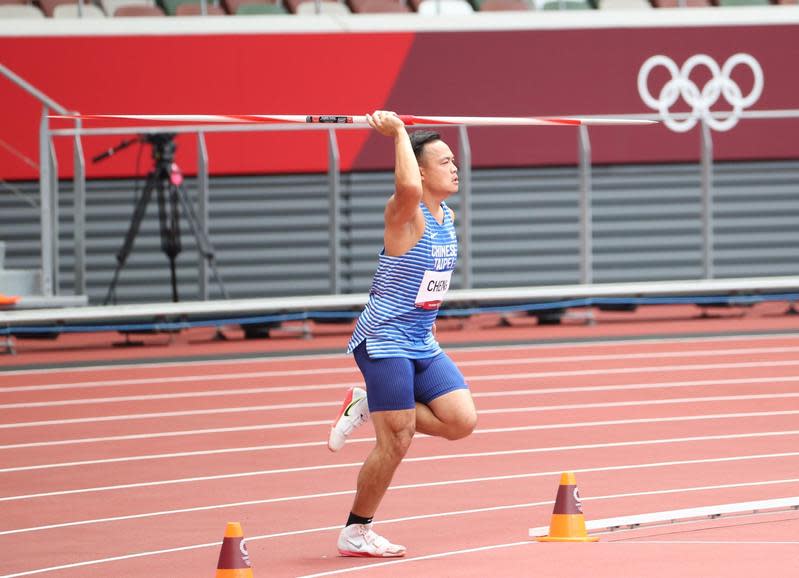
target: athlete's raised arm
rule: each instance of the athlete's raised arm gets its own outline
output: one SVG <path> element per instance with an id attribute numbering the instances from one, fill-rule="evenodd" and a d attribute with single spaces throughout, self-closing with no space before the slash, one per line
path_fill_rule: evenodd
<path id="1" fill-rule="evenodd" d="M 419 208 L 423 193 L 422 182 L 418 163 L 413 150 L 410 139 L 403 122 L 394 112 L 377 111 L 370 115 L 366 115 L 368 123 L 382 135 L 392 137 L 395 144 L 395 191 L 387 203 L 385 211 L 385 248 L 388 255 L 398 255 L 403 253 L 417 242 L 420 232 L 415 230 L 420 217 Z"/>

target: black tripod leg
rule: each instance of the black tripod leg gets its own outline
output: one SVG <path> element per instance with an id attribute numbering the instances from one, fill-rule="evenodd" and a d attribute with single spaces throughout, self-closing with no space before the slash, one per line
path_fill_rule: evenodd
<path id="1" fill-rule="evenodd" d="M 197 244 L 198 250 L 203 258 L 208 262 L 215 280 L 219 286 L 223 297 L 227 299 L 228 295 L 224 285 L 216 267 L 214 250 L 212 245 L 206 234 L 201 228 L 192 204 L 182 186 L 176 186 L 179 199 Z"/>
<path id="2" fill-rule="evenodd" d="M 150 173 L 134 210 L 129 227 L 122 245 L 116 256 L 117 264 L 103 304 L 106 305 L 110 302 L 111 297 L 115 294 L 115 290 L 121 270 L 124 266 L 129 256 L 140 228 L 147 206 L 151 198 L 153 189 L 155 186 L 155 173 Z"/>
<path id="3" fill-rule="evenodd" d="M 172 296 L 173 302 L 179 302 L 179 297 L 177 283 L 176 259 L 181 250 L 179 223 L 179 216 L 178 201 L 173 185 L 167 185 L 168 177 L 158 180 L 158 195 L 159 221 L 161 240 L 161 246 L 169 261 Z M 169 208 L 167 208 L 166 194 L 169 194 Z"/>

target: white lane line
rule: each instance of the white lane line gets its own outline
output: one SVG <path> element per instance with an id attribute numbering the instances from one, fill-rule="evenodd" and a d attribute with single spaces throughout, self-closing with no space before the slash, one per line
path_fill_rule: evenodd
<path id="1" fill-rule="evenodd" d="M 346 574 L 382 567 L 427 560 L 436 559 L 465 554 L 495 550 L 520 546 L 532 546 L 540 543 L 534 540 L 525 541 L 476 547 L 432 553 L 426 555 L 387 560 L 382 562 L 376 562 L 365 565 L 349 567 L 300 576 L 296 578 L 321 578 L 327 576 Z M 735 545 L 790 545 L 799 544 L 799 541 L 725 540 L 647 540 L 629 539 L 624 541 L 610 541 L 606 543 L 615 544 L 677 544 L 682 545 L 686 544 Z M 595 536 L 613 534 L 614 532 L 607 531 L 591 533 Z"/>
<path id="2" fill-rule="evenodd" d="M 288 404 L 274 405 L 252 406 L 198 410 L 113 415 L 109 416 L 101 416 L 55 420 L 9 423 L 0 424 L 0 429 L 14 429 L 19 428 L 75 424 L 150 419 L 158 419 L 166 417 L 184 417 L 202 415 L 212 415 L 238 413 L 266 411 L 281 409 L 306 409 L 312 407 L 340 407 L 340 401 L 333 402 L 321 402 L 313 404 Z"/>
<path id="3" fill-rule="evenodd" d="M 59 440 L 0 445 L 0 450 L 16 449 L 97 443 L 178 437 L 213 434 L 283 429 L 326 425 L 330 425 L 331 419 L 314 421 L 290 422 L 271 424 L 263 424 L 248 426 L 239 426 L 220 428 L 210 428 L 190 430 L 182 430 L 112 436 L 84 438 L 76 438 Z M 283 444 L 272 446 L 276 449 L 294 447 L 311 447 L 317 445 L 325 445 L 327 442 L 301 442 L 294 444 Z"/>
<path id="4" fill-rule="evenodd" d="M 476 382 L 529 379 L 572 377 L 594 375 L 618 375 L 644 373 L 671 373 L 683 371 L 699 371 L 783 367 L 799 366 L 799 360 L 776 360 L 769 361 L 711 364 L 701 364 L 658 366 L 645 366 L 616 368 L 514 373 L 479 375 L 466 375 L 467 382 L 472 383 Z M 109 403 L 171 399 L 261 394 L 336 389 L 344 390 L 348 387 L 362 385 L 362 381 L 354 382 L 337 382 L 322 384 L 283 386 L 272 386 L 252 388 L 209 390 L 163 394 L 153 394 L 130 396 L 118 396 L 47 401 L 0 404 L 0 409 L 11 409 Z M 224 381 L 240 378 L 238 374 L 229 374 Z M 183 381 L 190 381 L 194 379 L 179 378 Z M 164 378 L 161 382 L 167 382 L 171 378 Z"/>
<path id="5" fill-rule="evenodd" d="M 455 344 L 446 345 L 447 350 L 454 353 L 466 352 L 505 351 L 552 349 L 577 349 L 590 348 L 594 349 L 611 348 L 621 345 L 626 346 L 648 345 L 729 342 L 743 341 L 748 342 L 789 340 L 799 338 L 799 333 L 783 333 L 779 334 L 739 335 L 688 337 L 622 339 L 595 341 L 566 341 L 558 343 L 538 343 L 507 345 L 459 346 Z M 268 356 L 234 359 L 171 361 L 161 362 L 99 365 L 80 367 L 66 367 L 1 371 L 0 375 L 30 375 L 60 373 L 80 373 L 103 372 L 144 368 L 166 368 L 226 365 L 237 366 L 250 363 L 280 363 L 291 362 L 304 363 L 315 360 L 340 359 L 351 359 L 349 355 L 342 353 L 327 354 Z"/>
<path id="6" fill-rule="evenodd" d="M 84 373 L 120 371 L 125 372 L 132 370 L 144 369 L 195 368 L 224 365 L 237 366 L 244 364 L 280 364 L 290 362 L 303 363 L 319 360 L 351 360 L 349 355 L 342 353 L 317 354 L 305 355 L 299 353 L 292 355 L 270 356 L 238 357 L 233 359 L 187 360 L 133 363 L 103 364 L 70 367 L 32 368 L 16 370 L 1 371 L 0 375 L 45 375 L 55 373 Z"/>
<path id="7" fill-rule="evenodd" d="M 663 445 L 693 442 L 776 437 L 799 435 L 799 430 L 728 434 L 631 441 L 530 448 L 481 452 L 449 454 L 405 458 L 402 463 L 412 463 L 518 455 L 561 452 L 592 449 L 602 449 L 637 446 Z M 212 475 L 104 486 L 0 497 L 0 502 L 98 492 L 187 483 L 191 483 L 290 473 L 309 472 L 356 467 L 360 467 L 362 462 L 284 468 Z M 219 450 L 188 452 L 173 454 L 149 455 L 44 465 L 19 468 L 12 471 L 110 463 L 226 453 L 260 451 L 271 446 L 255 446 Z"/>
<path id="8" fill-rule="evenodd" d="M 594 361 L 627 361 L 634 360 L 669 359 L 732 356 L 789 353 L 799 352 L 799 347 L 787 346 L 783 347 L 743 348 L 721 349 L 686 350 L 659 352 L 601 354 L 541 357 L 492 359 L 482 360 L 466 360 L 457 362 L 457 366 L 470 367 L 490 366 L 507 364 L 516 365 L 547 363 L 560 363 Z"/>
<path id="9" fill-rule="evenodd" d="M 627 540 L 624 542 L 615 542 L 613 543 L 646 544 L 709 544 L 720 545 L 727 544 L 739 546 L 750 544 L 763 545 L 774 545 L 799 544 L 799 541 L 768 541 L 746 540 Z"/>
<path id="10" fill-rule="evenodd" d="M 296 578 L 317 578 L 363 571 L 381 567 L 427 560 L 436 559 L 477 552 L 483 552 L 521 546 L 531 546 L 541 543 L 534 540 L 525 541 L 476 547 L 435 553 L 426 555 L 392 559 L 381 562 L 376 562 L 365 565 L 344 568 L 318 573 L 302 575 Z M 730 545 L 790 545 L 799 544 L 799 541 L 790 541 L 720 540 L 633 540 L 629 539 L 624 541 L 610 541 L 606 543 L 619 544 L 691 544 Z M 608 531 L 591 533 L 595 536 L 613 534 Z"/>
<path id="11" fill-rule="evenodd" d="M 494 397 L 561 394 L 575 393 L 579 394 L 599 392 L 686 388 L 694 387 L 742 385 L 767 384 L 781 384 L 799 381 L 799 376 L 781 376 L 777 377 L 742 378 L 707 380 L 701 380 L 666 382 L 651 382 L 615 385 L 566 387 L 552 388 L 535 388 L 512 390 L 473 392 L 473 397 L 485 398 Z"/>
<path id="12" fill-rule="evenodd" d="M 210 547 L 219 547 L 222 543 L 217 541 L 208 543 L 165 549 L 140 552 L 132 554 L 116 556 L 93 560 L 48 567 L 2 575 L 0 578 L 16 578 L 57 571 L 78 568 L 119 561 L 178 552 L 194 550 Z"/>
<path id="13" fill-rule="evenodd" d="M 89 398 L 69 400 L 56 400 L 44 402 L 24 402 L 9 404 L 0 404 L 0 409 L 11 409 L 81 405 L 87 405 L 136 401 L 151 401 L 176 399 L 281 393 L 298 393 L 310 391 L 331 390 L 343 391 L 350 386 L 362 386 L 362 382 L 338 383 L 292 386 L 272 386 L 252 388 L 212 390 L 163 394 L 153 394 L 130 396 L 117 396 L 98 398 Z M 564 387 L 554 388 L 532 388 L 513 391 L 515 395 L 532 395 L 580 392 L 615 391 L 638 389 L 653 389 L 713 385 L 728 385 L 758 383 L 778 383 L 799 381 L 799 376 L 792 375 L 786 376 L 659 382 L 652 382 L 618 385 Z M 539 374 L 515 374 L 467 376 L 467 382 L 489 382 L 540 376 Z M 485 397 L 509 395 L 505 390 L 498 392 L 476 392 L 475 397 Z M 764 361 L 763 366 L 773 365 Z"/>
<path id="14" fill-rule="evenodd" d="M 211 415 L 293 409 L 306 409 L 326 407 L 340 407 L 340 400 L 327 402 L 312 402 L 288 404 L 279 404 L 177 411 L 101 416 L 0 424 L 0 429 L 10 429 L 83 423 L 89 423 L 173 417 L 181 417 L 203 415 Z M 799 393 L 774 393 L 770 394 L 729 396 L 715 396 L 661 399 L 657 400 L 638 400 L 632 401 L 585 404 L 573 404 L 482 410 L 477 413 L 504 413 L 550 411 L 577 409 L 676 404 L 697 402 L 730 401 L 740 401 L 762 399 L 790 398 L 799 397 Z M 502 395 L 513 395 L 515 390 L 502 392 Z"/>
<path id="15" fill-rule="evenodd" d="M 103 397 L 0 404 L 0 410 L 85 405 L 139 401 L 156 401 L 160 400 L 232 396 L 325 390 L 333 389 L 343 391 L 349 387 L 362 385 L 362 381 L 353 382 L 287 386 L 273 386 L 250 388 L 211 390 L 169 393 Z M 533 379 L 545 377 L 559 378 L 564 376 L 645 373 L 671 373 L 677 371 L 695 371 L 699 370 L 755 368 L 781 366 L 799 366 L 799 360 L 776 361 L 674 366 L 645 366 L 630 368 L 596 369 L 547 372 L 495 374 L 489 375 L 465 376 L 468 383 L 517 379 Z M 572 389 L 579 391 L 581 388 L 560 388 L 555 390 L 549 389 L 550 393 L 560 392 L 567 393 Z M 769 379 L 790 381 L 792 379 L 775 377 Z"/>
<path id="16" fill-rule="evenodd" d="M 313 369 L 283 370 L 213 374 L 196 374 L 177 376 L 155 376 L 147 378 L 138 378 L 45 384 L 29 386 L 15 386 L 0 388 L 0 394 L 32 391 L 36 392 L 67 389 L 102 388 L 135 385 L 216 381 L 230 381 L 234 379 L 265 378 L 328 374 L 350 374 L 354 377 L 359 377 L 359 372 L 353 363 L 351 367 L 325 367 Z M 744 348 L 719 350 L 715 349 L 706 350 L 594 355 L 560 356 L 459 361 L 457 365 L 462 368 L 503 365 L 534 365 L 548 363 L 570 363 L 590 361 L 620 361 L 642 359 L 652 359 L 710 357 L 737 355 L 791 353 L 799 352 L 799 347 L 778 347 L 776 348 Z M 290 388 L 275 388 L 274 391 L 291 391 Z"/>
<path id="17" fill-rule="evenodd" d="M 329 425 L 330 420 L 290 422 L 284 423 L 184 430 L 85 438 L 79 438 L 0 445 L 1 450 L 122 441 L 228 433 Z M 623 425 L 667 421 L 737 418 L 766 416 L 782 416 L 799 414 L 799 411 L 789 410 L 780 412 L 757 412 L 726 414 L 708 414 L 696 416 L 677 416 L 669 418 L 659 418 L 582 422 L 559 424 L 547 424 L 539 426 L 519 426 L 497 430 L 476 430 L 473 434 L 492 431 L 528 431 L 532 429 L 551 429 L 571 427 L 588 427 L 608 425 Z M 717 381 L 700 381 L 696 382 L 672 382 L 668 384 L 660 384 L 660 387 L 676 387 L 721 384 Z M 324 445 L 324 442 L 305 442 L 293 444 L 281 444 L 267 447 L 271 449 L 280 449 L 294 447 L 310 447 Z M 650 384 L 634 385 L 627 386 L 603 386 L 584 388 L 593 391 L 607 387 L 611 389 L 649 389 Z M 761 382 L 766 383 L 785 378 L 765 378 L 757 380 L 724 380 L 724 384 L 732 382 L 753 383 Z M 373 438 L 353 438 L 347 443 L 355 443 L 363 441 L 373 441 Z M 494 393 L 475 394 L 482 397 L 496 396 Z M 799 380 L 799 376 L 793 376 L 790 380 Z M 417 433 L 417 438 L 426 436 Z M 523 390 L 532 392 L 545 390 Z M 511 395 L 513 392 L 502 392 Z"/>
<path id="18" fill-rule="evenodd" d="M 782 383 L 799 381 L 799 375 L 782 375 L 775 377 L 745 377 L 730 379 L 696 379 L 688 381 L 671 381 L 632 383 L 617 385 L 597 385 L 535 388 L 493 391 L 472 392 L 473 397 L 500 397 L 508 395 L 547 395 L 559 393 L 588 393 L 600 391 L 620 391 L 690 387 L 725 385 L 748 385 L 758 383 Z M 284 386 L 183 393 L 102 398 L 95 400 L 90 399 L 48 402 L 27 403 L 0 405 L 0 408 L 19 407 L 40 407 L 44 405 L 80 405 L 86 403 L 96 403 L 166 399 L 193 397 L 222 397 L 226 395 L 264 393 L 300 393 L 317 390 L 333 389 L 342 391 L 348 387 L 362 384 L 359 382 L 298 386 Z M 509 376 L 499 374 L 498 375 L 470 377 L 467 381 L 501 381 Z"/>
<path id="19" fill-rule="evenodd" d="M 526 545 L 530 546 L 540 543 L 533 540 L 476 547 L 435 553 L 421 556 L 393 559 L 360 566 L 350 567 L 300 576 L 297 578 L 316 578 L 362 571 L 384 566 L 390 566 L 422 560 L 442 558 L 456 555 L 487 551 Z M 749 544 L 776 545 L 799 544 L 799 541 L 790 541 L 724 540 L 650 540 L 628 539 L 624 541 L 610 541 L 606 543 L 619 544 L 697 544 L 728 545 Z M 592 535 L 606 535 L 618 533 L 617 531 L 593 532 Z"/>
<path id="20" fill-rule="evenodd" d="M 441 552 L 431 554 L 387 560 L 382 562 L 373 562 L 369 564 L 360 566 L 355 566 L 324 572 L 304 575 L 297 578 L 317 578 L 340 574 L 345 574 L 367 570 L 371 570 L 386 566 L 394 566 L 400 564 L 436 559 L 465 554 L 510 548 L 524 545 L 531 546 L 539 543 L 532 540 L 525 541 L 484 546 Z"/>
<path id="21" fill-rule="evenodd" d="M 674 398 L 651 400 L 639 400 L 619 402 L 612 402 L 581 404 L 569 404 L 546 406 L 515 407 L 480 410 L 477 414 L 492 414 L 523 413 L 580 409 L 590 409 L 616 407 L 654 406 L 689 403 L 697 403 L 743 401 L 764 400 L 783 398 L 799 398 L 799 393 L 776 393 L 772 394 L 743 395 L 731 396 L 717 396 Z"/>
<path id="22" fill-rule="evenodd" d="M 0 404 L 0 410 L 40 408 L 66 406 L 91 405 L 139 401 L 156 401 L 178 399 L 222 397 L 231 397 L 241 395 L 250 395 L 276 393 L 312 391 L 333 389 L 343 391 L 352 386 L 363 386 L 363 382 L 339 383 L 320 384 L 304 386 L 274 386 L 250 388 L 211 390 L 162 394 L 134 395 L 46 401 L 42 402 L 27 402 Z"/>
<path id="23" fill-rule="evenodd" d="M 151 556 L 210 547 L 219 547 L 221 543 L 217 541 L 208 543 L 135 553 L 31 570 L 2 576 L 0 578 L 13 578 L 79 567 L 83 567 L 128 559 Z M 391 524 L 428 519 L 468 515 L 553 505 L 554 500 L 531 502 L 443 512 L 436 512 L 390 519 L 380 521 L 380 526 Z M 769 480 L 765 481 L 659 490 L 599 496 L 594 496 L 591 500 L 620 499 L 652 495 L 661 495 L 699 491 L 703 491 L 792 483 L 785 480 Z M 341 523 L 334 525 L 268 534 L 250 536 L 246 538 L 247 542 L 284 537 L 304 535 L 340 530 Z M 560 471 L 552 475 L 560 475 Z M 80 523 L 91 523 L 88 521 Z"/>
<path id="24" fill-rule="evenodd" d="M 799 393 L 765 393 L 754 395 L 740 395 L 689 397 L 677 397 L 651 400 L 623 401 L 600 403 L 567 404 L 501 408 L 478 410 L 478 415 L 509 413 L 525 413 L 618 407 L 630 407 L 676 405 L 688 403 L 702 403 L 786 399 L 799 398 Z M 59 425 L 77 423 L 115 421 L 130 419 L 144 419 L 156 417 L 172 417 L 179 416 L 276 410 L 294 408 L 333 406 L 338 407 L 340 402 L 322 402 L 318 403 L 263 406 L 177 412 L 167 412 L 68 419 L 69 420 L 53 420 L 46 422 L 23 422 L 12 424 L 0 424 L 1 429 L 48 425 Z M 275 427 L 285 427 L 285 424 L 276 424 Z"/>
<path id="25" fill-rule="evenodd" d="M 342 490 L 338 491 L 252 500 L 126 515 L 68 522 L 10 530 L 0 531 L 0 536 L 60 528 L 137 519 L 238 507 L 307 500 L 350 495 L 354 494 L 356 490 Z M 725 463 L 743 461 L 799 457 L 799 452 L 784 452 L 769 454 L 759 454 L 718 458 L 705 458 L 690 460 L 675 460 L 669 461 L 575 469 L 569 470 L 575 473 L 605 472 L 716 463 Z M 563 470 L 478 477 L 390 486 L 388 490 L 403 490 L 512 480 L 527 479 L 548 476 L 559 476 Z M 771 483 L 792 483 L 799 482 L 799 477 L 770 482 Z M 714 489 L 717 487 L 706 487 L 703 489 Z M 646 492 L 640 495 L 649 495 Z"/>
<path id="26" fill-rule="evenodd" d="M 210 381 L 228 383 L 234 380 L 258 378 L 263 379 L 303 375 L 312 375 L 346 373 L 356 377 L 361 376 L 356 367 L 347 368 L 312 370 L 247 372 L 172 376 L 155 376 L 151 378 L 137 378 L 86 382 L 66 383 L 26 386 L 14 386 L 0 389 L 0 393 L 37 392 L 54 390 L 73 389 L 100 388 L 139 385 L 154 385 L 159 386 L 170 383 L 198 383 Z M 277 392 L 294 391 L 307 386 L 296 385 L 294 386 L 278 386 L 271 388 L 261 388 L 265 391 L 273 391 Z M 316 386 L 319 390 L 334 387 L 345 388 L 353 384 L 335 382 Z"/>

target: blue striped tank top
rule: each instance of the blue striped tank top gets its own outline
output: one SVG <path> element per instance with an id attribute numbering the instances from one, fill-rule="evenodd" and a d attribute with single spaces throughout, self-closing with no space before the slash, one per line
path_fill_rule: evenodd
<path id="1" fill-rule="evenodd" d="M 380 252 L 377 270 L 373 279 L 368 302 L 360 315 L 348 346 L 348 353 L 353 351 L 365 339 L 368 353 L 372 358 L 399 357 L 418 359 L 431 357 L 440 353 L 441 349 L 431 330 L 444 295 L 448 289 L 451 275 L 456 263 L 458 246 L 456 234 L 450 211 L 443 201 L 444 221 L 439 224 L 424 203 L 420 204 L 425 220 L 425 228 L 423 236 L 413 248 L 402 256 L 387 256 L 384 249 Z"/>

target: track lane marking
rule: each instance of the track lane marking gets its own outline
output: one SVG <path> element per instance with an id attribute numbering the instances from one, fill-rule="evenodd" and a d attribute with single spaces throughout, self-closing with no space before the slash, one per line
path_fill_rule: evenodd
<path id="1" fill-rule="evenodd" d="M 61 528 L 163 516 L 238 507 L 335 497 L 355 494 L 355 489 L 338 491 L 252 500 L 134 514 L 68 522 L 1 531 L 0 536 L 11 535 Z M 757 454 L 741 456 L 730 456 L 722 458 L 706 458 L 690 460 L 673 460 L 669 461 L 575 469 L 571 470 L 575 473 L 606 472 L 713 463 L 725 463 L 743 461 L 799 457 L 799 452 L 783 452 L 770 454 Z M 562 471 L 550 471 L 467 478 L 391 486 L 387 489 L 392 491 L 512 480 L 561 475 Z M 770 483 L 799 483 L 799 477 L 769 482 Z M 703 489 L 717 489 L 714 485 Z M 650 495 L 646 492 L 639 495 Z M 550 501 L 544 504 L 554 503 Z"/>
<path id="2" fill-rule="evenodd" d="M 691 442 L 788 436 L 799 436 L 799 430 L 683 437 L 573 445 L 463 453 L 413 457 L 406 457 L 402 463 L 416 463 L 446 460 L 561 452 L 580 450 L 675 444 Z M 0 497 L 0 502 L 16 501 L 29 499 L 148 487 L 269 475 L 288 473 L 311 472 L 362 466 L 362 462 L 297 467 L 192 477 L 65 490 Z M 169 454 L 138 456 L 130 458 L 114 458 L 89 462 L 75 462 L 57 465 L 91 465 L 102 463 L 183 457 L 200 455 L 261 450 L 259 446 L 249 448 L 233 448 L 203 452 L 184 452 L 177 454 Z"/>
<path id="3" fill-rule="evenodd" d="M 466 375 L 467 382 L 497 381 L 515 379 L 530 379 L 572 377 L 596 375 L 620 375 L 642 373 L 673 373 L 683 371 L 697 371 L 783 367 L 799 366 L 799 359 L 713 364 L 698 364 L 663 366 L 646 366 L 538 372 L 530 372 L 478 375 Z M 118 396 L 56 400 L 41 402 L 27 402 L 0 404 L 0 409 L 9 409 L 109 403 L 132 401 L 174 399 L 198 397 L 212 397 L 266 393 L 279 393 L 334 389 L 344 389 L 354 386 L 361 386 L 363 382 L 359 380 L 354 382 L 336 382 L 320 384 L 274 386 L 233 389 L 209 390 L 128 396 Z M 220 381 L 250 377 L 262 377 L 254 374 L 229 374 L 219 378 Z M 145 381 L 149 383 L 168 383 L 172 377 Z M 187 379 L 182 377 L 173 379 L 181 381 L 194 381 L 194 378 Z"/>
<path id="4" fill-rule="evenodd" d="M 522 407 L 512 407 L 478 410 L 477 415 L 505 414 L 514 413 L 532 413 L 584 409 L 603 409 L 613 407 L 630 407 L 676 405 L 690 403 L 701 403 L 784 399 L 794 399 L 799 398 L 799 393 L 767 393 L 765 394 L 698 397 L 681 397 L 651 400 L 624 401 L 557 405 L 546 405 Z M 0 474 L 5 473 L 59 467 L 77 466 L 102 463 L 110 463 L 132 461 L 139 459 L 155 459 L 146 457 L 130 456 L 119 458 L 107 458 L 100 460 L 65 462 L 6 468 L 0 468 Z M 209 450 L 199 450 L 192 452 L 161 454 L 155 454 L 159 457 L 173 458 L 186 456 L 209 455 L 239 451 L 265 450 L 265 445 L 238 448 Z"/>
<path id="5" fill-rule="evenodd" d="M 63 383 L 2 387 L 0 393 L 36 392 L 69 389 L 101 388 L 137 385 L 192 382 L 219 381 L 235 379 L 281 377 L 328 374 L 346 374 L 359 375 L 357 367 L 353 365 L 346 367 L 326 367 L 314 369 L 284 370 L 211 374 L 193 374 L 189 375 L 109 380 L 101 380 L 86 382 L 79 381 Z M 692 357 L 711 357 L 736 355 L 794 353 L 799 352 L 799 347 L 779 347 L 777 348 L 740 348 L 724 350 L 712 349 L 706 350 L 598 355 L 561 356 L 537 358 L 510 358 L 479 360 L 465 360 L 456 362 L 459 367 L 480 367 L 510 364 L 515 365 L 533 365 L 547 363 L 569 363 L 591 361 L 620 361 L 636 359 L 654 359 Z"/>
<path id="6" fill-rule="evenodd" d="M 14 573 L 0 576 L 0 578 L 15 578 L 55 571 L 89 566 L 124 560 L 199 549 L 209 547 L 220 547 L 221 541 L 205 543 L 157 550 L 153 550 L 53 566 Z M 425 519 L 448 517 L 544 506 L 551 506 L 555 500 L 540 501 L 443 512 L 436 512 L 390 519 L 381 520 L 380 524 L 385 525 Z M 585 499 L 597 500 L 618 499 L 651 495 L 662 495 L 678 493 L 770 485 L 793 482 L 779 480 L 767 480 L 758 482 L 657 490 L 600 496 Z M 341 530 L 341 523 L 334 525 L 246 537 L 247 543 L 261 540 Z M 525 543 L 531 543 L 528 539 Z"/>
<path id="7" fill-rule="evenodd" d="M 181 417 L 201 415 L 211 415 L 294 409 L 307 409 L 327 407 L 340 407 L 340 400 L 325 402 L 313 402 L 248 406 L 238 406 L 223 408 L 130 414 L 125 414 L 27 422 L 20 422 L 0 424 L 0 429 L 10 429 L 83 423 L 91 423 L 172 417 Z M 635 406 L 673 404 L 697 402 L 726 401 L 738 401 L 762 399 L 791 398 L 799 397 L 799 393 L 773 393 L 732 396 L 713 396 L 681 398 L 670 398 L 655 400 L 638 400 L 622 402 L 613 402 L 586 404 L 572 404 L 481 410 L 477 414 L 548 411 Z M 476 392 L 475 397 L 488 397 Z M 498 395 L 511 395 L 510 391 Z"/>
<path id="8" fill-rule="evenodd" d="M 107 442 L 214 434 L 321 426 L 330 424 L 330 420 L 287 422 L 282 423 L 184 430 L 85 438 L 74 438 L 70 439 L 0 445 L 0 450 L 4 450 Z M 588 427 L 610 425 L 624 425 L 642 423 L 670 421 L 756 417 L 782 416 L 799 414 L 799 409 L 773 412 L 754 412 L 715 414 L 706 414 L 695 416 L 677 416 L 662 418 L 653 418 L 566 423 L 560 424 L 545 424 L 538 426 L 516 426 L 499 429 L 477 429 L 472 434 L 500 431 L 527 431 L 541 429 L 550 429 L 574 427 Z M 325 445 L 327 442 L 302 442 L 291 444 L 279 444 L 264 447 L 268 449 L 281 449 L 295 447 L 309 447 Z M 352 438 L 347 443 L 358 443 L 366 441 L 374 441 L 374 438 Z M 423 434 L 416 434 L 415 438 L 428 437 Z"/>

